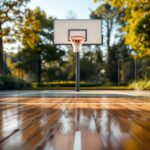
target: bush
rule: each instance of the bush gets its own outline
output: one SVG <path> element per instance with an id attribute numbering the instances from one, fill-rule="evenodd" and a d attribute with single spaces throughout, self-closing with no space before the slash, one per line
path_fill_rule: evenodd
<path id="1" fill-rule="evenodd" d="M 129 83 L 129 88 L 137 90 L 150 90 L 150 80 L 146 79 L 145 80 L 135 81 L 130 84 Z"/>
<path id="2" fill-rule="evenodd" d="M 0 76 L 0 90 L 13 90 L 22 89 L 26 89 L 31 87 L 31 84 L 26 82 L 25 81 L 20 79 L 18 80 L 17 78 L 10 76 Z"/>
<path id="3" fill-rule="evenodd" d="M 41 85 L 41 87 L 60 87 L 58 86 L 63 87 L 74 87 L 75 86 L 75 82 L 73 81 L 68 81 L 64 82 L 66 81 L 63 81 L 59 82 L 46 82 Z M 100 82 L 99 84 L 93 83 L 87 83 L 89 82 L 86 83 L 82 81 L 80 83 L 80 87 L 94 87 L 101 86 Z M 37 83 L 33 83 L 33 87 L 37 87 L 38 84 Z"/>

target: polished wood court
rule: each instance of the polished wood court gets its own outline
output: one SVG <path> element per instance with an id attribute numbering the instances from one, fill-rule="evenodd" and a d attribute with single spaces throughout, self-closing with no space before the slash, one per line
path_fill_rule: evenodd
<path id="1" fill-rule="evenodd" d="M 21 97 L 23 98 L 16 97 L 10 98 L 0 98 L 0 150 L 30 150 L 34 149 L 41 150 L 43 149 L 48 150 L 150 150 L 150 99 L 138 98 L 108 98 L 104 97 L 98 98 L 38 98 Z"/>

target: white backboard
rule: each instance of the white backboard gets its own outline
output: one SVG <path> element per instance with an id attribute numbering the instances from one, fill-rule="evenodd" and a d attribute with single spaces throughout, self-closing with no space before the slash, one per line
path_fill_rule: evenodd
<path id="1" fill-rule="evenodd" d="M 101 20 L 86 19 L 82 20 L 74 19 L 76 20 L 55 20 L 54 23 L 54 44 L 62 45 L 66 45 L 71 44 L 70 41 L 70 36 L 84 36 L 85 38 L 85 42 L 82 44 L 89 45 L 93 45 L 102 44 L 101 21 Z"/>

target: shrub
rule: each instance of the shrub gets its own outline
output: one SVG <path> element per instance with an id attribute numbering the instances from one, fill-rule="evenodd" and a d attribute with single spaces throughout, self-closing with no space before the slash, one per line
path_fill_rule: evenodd
<path id="1" fill-rule="evenodd" d="M 130 84 L 129 83 L 129 88 L 137 90 L 150 90 L 150 80 L 147 79 L 143 80 L 135 81 Z"/>
<path id="2" fill-rule="evenodd" d="M 73 81 L 68 81 L 70 82 L 66 81 L 67 82 L 63 81 L 64 82 L 60 81 L 62 82 L 46 82 L 41 85 L 41 87 L 59 87 L 57 86 L 64 87 L 74 87 L 75 86 L 75 82 Z M 82 81 L 80 83 L 80 87 L 94 87 L 101 86 L 100 82 L 99 84 L 93 83 L 87 83 L 89 82 L 86 83 Z M 37 87 L 37 83 L 33 83 L 33 87 Z"/>
<path id="3" fill-rule="evenodd" d="M 10 76 L 0 76 L 0 90 L 13 90 L 22 89 L 26 89 L 31 87 L 31 84 L 26 82 L 26 81 L 18 79 L 14 77 Z"/>

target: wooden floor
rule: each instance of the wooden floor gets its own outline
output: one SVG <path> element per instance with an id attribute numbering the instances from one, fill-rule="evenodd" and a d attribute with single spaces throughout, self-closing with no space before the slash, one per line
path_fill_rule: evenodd
<path id="1" fill-rule="evenodd" d="M 150 99 L 130 98 L 26 98 L 28 97 L 20 98 L 15 97 L 11 98 L 0 98 L 0 150 L 30 150 L 35 149 L 39 150 L 43 149 L 48 150 L 150 150 Z"/>

